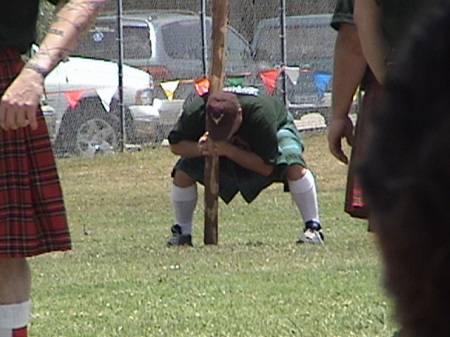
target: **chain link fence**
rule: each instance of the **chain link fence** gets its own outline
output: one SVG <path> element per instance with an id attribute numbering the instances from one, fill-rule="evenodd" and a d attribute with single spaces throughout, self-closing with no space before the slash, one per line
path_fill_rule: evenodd
<path id="1" fill-rule="evenodd" d="M 108 5 L 77 49 L 46 78 L 43 108 L 50 131 L 55 151 L 58 156 L 73 155 L 91 155 L 147 146 L 161 146 L 178 117 L 184 104 L 203 90 L 210 66 L 211 7 L 212 1 L 199 0 L 193 1 L 124 1 L 121 7 L 113 0 Z M 227 46 L 227 62 L 225 86 L 238 90 L 253 87 L 280 98 L 299 121 L 305 116 L 315 115 L 320 117 L 304 127 L 323 127 L 330 118 L 332 61 L 335 33 L 329 25 L 334 4 L 327 1 L 257 1 L 230 0 Z M 49 24 L 54 8 L 42 2 L 38 33 L 40 37 Z"/>

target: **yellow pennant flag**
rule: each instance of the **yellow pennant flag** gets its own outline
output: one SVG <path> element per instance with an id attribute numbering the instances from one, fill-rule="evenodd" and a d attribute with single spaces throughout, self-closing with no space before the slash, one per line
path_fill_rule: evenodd
<path id="1" fill-rule="evenodd" d="M 180 81 L 168 81 L 170 82 L 166 82 L 160 83 L 161 86 L 169 101 L 172 101 L 173 99 L 174 93 L 178 86 Z"/>

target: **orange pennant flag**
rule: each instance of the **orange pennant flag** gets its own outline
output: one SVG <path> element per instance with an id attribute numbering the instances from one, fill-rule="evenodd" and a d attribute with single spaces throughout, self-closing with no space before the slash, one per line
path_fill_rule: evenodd
<path id="1" fill-rule="evenodd" d="M 201 96 L 209 91 L 210 83 L 208 78 L 202 78 L 196 81 L 195 82 L 195 87 L 197 94 Z"/>
<path id="2" fill-rule="evenodd" d="M 262 80 L 265 85 L 267 92 L 272 95 L 274 93 L 277 79 L 281 71 L 281 69 L 271 69 L 260 72 L 260 76 Z"/>
<path id="3" fill-rule="evenodd" d="M 65 92 L 65 95 L 68 103 L 71 108 L 77 107 L 76 106 L 83 95 L 87 90 L 76 90 L 78 91 Z"/>

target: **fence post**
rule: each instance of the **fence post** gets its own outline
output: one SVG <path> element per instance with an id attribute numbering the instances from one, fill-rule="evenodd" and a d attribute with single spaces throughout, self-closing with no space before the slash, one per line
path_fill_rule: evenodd
<path id="1" fill-rule="evenodd" d="M 281 65 L 282 87 L 283 101 L 287 109 L 288 108 L 287 89 L 287 85 L 286 81 L 287 81 L 285 69 L 287 65 L 286 46 L 286 9 L 285 0 L 280 0 L 280 25 L 281 59 Z"/>
<path id="2" fill-rule="evenodd" d="M 200 0 L 201 4 L 200 5 L 200 17 L 201 31 L 202 37 L 201 35 L 202 47 L 202 73 L 205 78 L 207 76 L 208 68 L 207 56 L 206 29 L 206 4 L 205 0 Z"/>
<path id="3" fill-rule="evenodd" d="M 122 14 L 122 0 L 117 0 L 117 28 L 118 36 L 117 40 L 118 44 L 118 92 L 119 100 L 118 104 L 119 106 L 120 128 L 120 135 L 119 144 L 120 152 L 124 152 L 125 142 L 125 118 L 124 114 L 123 91 L 123 37 Z"/>

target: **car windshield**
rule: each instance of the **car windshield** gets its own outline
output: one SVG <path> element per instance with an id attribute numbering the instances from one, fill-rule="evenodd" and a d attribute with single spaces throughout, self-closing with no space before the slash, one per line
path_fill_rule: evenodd
<path id="1" fill-rule="evenodd" d="M 118 59 L 119 52 L 117 27 L 115 23 L 109 23 L 103 22 L 90 30 L 90 31 L 80 42 L 79 47 L 70 55 L 97 59 L 114 60 Z M 132 26 L 123 25 L 123 55 L 125 59 L 136 59 L 143 58 L 148 59 L 151 55 L 151 50 L 148 27 Z"/>
<path id="2" fill-rule="evenodd" d="M 306 62 L 313 60 L 328 58 L 332 58 L 335 38 L 334 31 L 327 25 L 293 25 L 286 27 L 286 38 L 287 64 L 292 65 L 302 65 Z M 268 26 L 260 31 L 260 35 L 255 45 L 256 59 L 277 63 L 281 63 L 280 26 Z"/>
<path id="3" fill-rule="evenodd" d="M 184 60 L 198 59 L 202 59 L 202 40 L 201 29 L 199 21 L 179 21 L 170 24 L 164 25 L 162 29 L 162 36 L 167 54 L 174 59 L 186 59 Z"/>
<path id="4" fill-rule="evenodd" d="M 202 58 L 202 39 L 200 21 L 196 20 L 190 21 L 181 21 L 165 25 L 162 29 L 162 35 L 167 54 L 174 59 L 182 59 L 189 60 Z M 228 61 L 249 61 L 251 58 L 251 50 L 249 46 L 241 36 L 230 27 L 227 35 Z M 206 47 L 209 55 L 210 53 L 209 43 L 209 38 L 211 35 L 211 21 L 206 21 Z"/>

